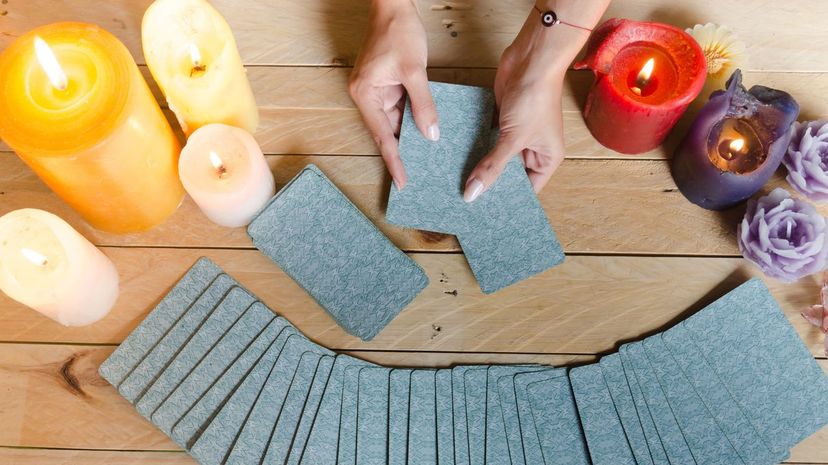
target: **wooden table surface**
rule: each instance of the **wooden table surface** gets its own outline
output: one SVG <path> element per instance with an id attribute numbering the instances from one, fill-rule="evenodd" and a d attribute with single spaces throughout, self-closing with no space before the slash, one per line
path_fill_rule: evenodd
<path id="1" fill-rule="evenodd" d="M 0 464 L 193 464 L 191 459 L 138 414 L 96 372 L 98 366 L 199 256 L 208 256 L 312 338 L 330 348 L 389 365 L 444 366 L 459 362 L 539 362 L 562 364 L 593 360 L 596 355 L 613 351 L 617 344 L 669 327 L 758 272 L 739 256 L 734 231 L 745 207 L 719 213 L 699 209 L 682 198 L 670 176 L 668 160 L 686 120 L 661 149 L 636 157 L 623 157 L 602 147 L 589 136 L 579 112 L 592 77 L 586 72 L 569 73 L 564 104 L 567 159 L 539 197 L 569 257 L 563 265 L 496 294 L 482 296 L 454 238 L 398 228 L 386 223 L 383 216 L 390 178 L 346 91 L 346 80 L 361 44 L 369 2 L 365 0 L 212 0 L 233 28 L 262 114 L 262 124 L 256 135 L 281 186 L 309 162 L 317 164 L 397 244 L 425 269 L 432 284 L 370 344 L 347 335 L 294 282 L 252 246 L 243 229 L 225 229 L 211 224 L 188 198 L 171 220 L 147 233 L 121 236 L 94 231 L 63 203 L 3 144 L 0 153 L 0 214 L 27 206 L 56 212 L 104 250 L 114 261 L 121 275 L 121 295 L 114 310 L 103 321 L 86 328 L 64 328 L 0 295 Z M 751 63 L 745 74 L 746 85 L 762 84 L 790 91 L 802 105 L 802 118 L 828 117 L 828 30 L 824 26 L 828 1 L 614 0 L 606 16 L 667 22 L 683 27 L 710 21 L 731 25 L 747 43 Z M 513 39 L 534 0 L 418 0 L 429 37 L 431 80 L 491 86 L 500 52 Z M 18 35 L 38 25 L 65 19 L 99 23 L 124 41 L 141 65 L 140 20 L 150 0 L 2 0 L 0 7 L 0 50 Z M 821 335 L 797 314 L 817 299 L 817 276 L 792 285 L 766 280 L 791 322 L 826 371 Z M 828 427 L 793 449 L 789 463 L 828 463 Z M 767 189 L 786 184 L 779 174 Z"/>

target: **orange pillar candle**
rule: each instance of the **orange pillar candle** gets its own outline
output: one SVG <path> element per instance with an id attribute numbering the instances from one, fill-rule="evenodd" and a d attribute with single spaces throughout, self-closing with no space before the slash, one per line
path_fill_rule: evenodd
<path id="1" fill-rule="evenodd" d="M 184 192 L 178 177 L 177 162 L 180 145 L 126 47 L 110 33 L 95 25 L 67 22 L 40 27 L 18 38 L 0 56 L 0 136 L 40 177 L 46 184 L 96 228 L 109 232 L 124 233 L 146 230 L 162 222 L 177 209 Z"/>

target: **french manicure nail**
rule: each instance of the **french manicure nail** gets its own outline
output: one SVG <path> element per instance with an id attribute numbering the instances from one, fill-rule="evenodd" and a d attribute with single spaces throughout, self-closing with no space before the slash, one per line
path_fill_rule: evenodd
<path id="1" fill-rule="evenodd" d="M 474 200 L 478 198 L 483 191 L 484 187 L 483 183 L 479 180 L 475 178 L 471 182 L 467 187 L 464 192 L 464 201 L 467 203 L 473 202 Z"/>
<path id="2" fill-rule="evenodd" d="M 431 125 L 430 125 L 427 130 L 427 137 L 432 141 L 438 141 L 440 137 L 440 132 L 439 127 L 436 123 Z"/>

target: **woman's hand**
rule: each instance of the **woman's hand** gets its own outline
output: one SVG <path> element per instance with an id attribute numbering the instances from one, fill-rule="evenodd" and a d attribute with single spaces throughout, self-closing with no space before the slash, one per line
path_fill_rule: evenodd
<path id="1" fill-rule="evenodd" d="M 503 53 L 495 80 L 495 93 L 499 110 L 500 135 L 497 143 L 490 153 L 482 159 L 468 177 L 463 198 L 468 202 L 474 201 L 494 183 L 510 159 L 517 154 L 521 155 L 534 190 L 539 193 L 564 159 L 563 124 L 561 101 L 566 70 L 588 38 L 589 31 L 561 23 L 547 28 L 541 24 L 539 11 L 555 10 L 562 20 L 591 29 L 606 9 L 610 0 L 540 0 L 527 19 L 515 40 Z"/>
<path id="2" fill-rule="evenodd" d="M 437 112 L 430 92 L 426 70 L 427 60 L 427 48 L 426 33 L 413 0 L 375 0 L 372 4 L 368 33 L 350 78 L 349 91 L 378 147 L 397 188 L 402 189 L 408 180 L 398 150 L 398 142 L 396 137 L 399 133 L 405 101 L 404 97 L 407 90 L 416 124 L 425 137 L 434 141 L 438 140 L 440 135 Z"/>

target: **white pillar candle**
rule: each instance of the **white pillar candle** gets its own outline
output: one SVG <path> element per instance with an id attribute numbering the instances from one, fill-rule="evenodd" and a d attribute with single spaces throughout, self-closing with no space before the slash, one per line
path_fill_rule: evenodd
<path id="1" fill-rule="evenodd" d="M 211 124 L 202 127 L 193 133 L 182 151 L 179 161 L 179 171 L 182 183 L 187 191 L 208 218 L 220 225 L 228 227 L 238 227 L 248 225 L 255 215 L 275 195 L 275 181 L 261 149 L 251 134 L 239 128 L 221 124 Z"/>
<path id="2" fill-rule="evenodd" d="M 118 296 L 119 276 L 111 260 L 64 221 L 51 213 L 34 209 L 20 209 L 0 217 L 0 289 L 11 298 L 66 326 L 84 326 L 100 320 L 111 310 Z"/>
<path id="3" fill-rule="evenodd" d="M 224 18 L 205 0 L 156 0 L 145 12 L 142 25 L 142 37 L 143 49 L 147 65 L 187 135 L 204 125 L 211 123 L 224 123 L 242 128 L 252 133 L 258 125 L 259 117 L 254 97 L 231 30 Z"/>

